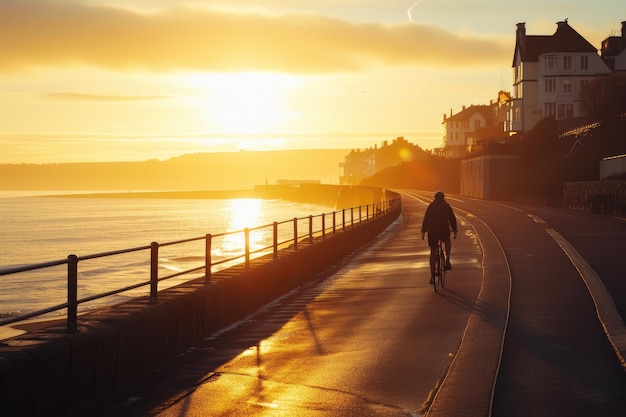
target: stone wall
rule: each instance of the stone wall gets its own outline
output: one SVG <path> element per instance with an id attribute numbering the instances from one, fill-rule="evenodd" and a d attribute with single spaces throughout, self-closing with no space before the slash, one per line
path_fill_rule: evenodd
<path id="1" fill-rule="evenodd" d="M 564 184 L 563 197 L 563 207 L 568 209 L 581 210 L 589 210 L 595 214 L 617 214 L 622 215 L 626 213 L 626 181 L 622 180 L 616 181 L 604 180 L 606 181 L 570 182 Z"/>

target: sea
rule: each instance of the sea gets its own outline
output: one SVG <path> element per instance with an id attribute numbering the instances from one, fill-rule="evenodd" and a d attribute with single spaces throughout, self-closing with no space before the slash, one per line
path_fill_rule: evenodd
<path id="1" fill-rule="evenodd" d="M 272 245 L 272 229 L 256 227 L 331 212 L 333 208 L 278 200 L 250 199 L 161 199 L 68 197 L 58 193 L 52 197 L 33 194 L 33 192 L 0 192 L 0 271 L 10 268 L 66 259 L 71 253 L 80 257 L 148 246 L 152 241 L 161 244 L 201 237 L 207 234 L 218 235 L 247 228 L 251 229 L 250 240 L 251 250 Z M 67 264 L 37 270 L 0 276 L 0 319 L 49 308 L 67 302 Z M 150 273 L 150 250 L 143 250 L 124 254 L 79 261 L 78 299 L 147 281 Z M 205 244 L 203 240 L 159 247 L 159 277 L 204 265 Z M 238 233 L 214 240 L 212 247 L 212 262 L 229 259 L 243 252 L 244 234 Z M 120 294 L 89 302 L 79 307 L 79 312 L 121 302 L 133 297 L 149 295 L 149 285 Z M 203 275 L 201 271 L 159 282 L 160 290 Z M 47 314 L 46 317 L 65 314 L 65 310 Z M 293 236 L 293 225 L 284 232 Z"/>

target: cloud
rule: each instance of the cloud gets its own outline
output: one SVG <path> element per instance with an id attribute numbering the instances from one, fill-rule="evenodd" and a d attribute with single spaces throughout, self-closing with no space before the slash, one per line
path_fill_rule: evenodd
<path id="1" fill-rule="evenodd" d="M 139 96 L 117 95 L 101 95 L 70 92 L 50 92 L 43 95 L 47 99 L 61 100 L 78 101 L 114 102 L 144 101 L 168 99 L 173 98 L 170 96 L 157 95 L 147 96 Z"/>
<path id="2" fill-rule="evenodd" d="M 458 34 L 433 25 L 410 23 L 387 25 L 375 23 L 355 23 L 311 13 L 271 14 L 258 12 L 238 13 L 205 9 L 174 8 L 152 13 L 143 13 L 117 8 L 40 0 L 3 0 L 0 4 L 0 38 L 3 44 L 3 52 L 0 56 L 0 70 L 13 71 L 31 67 L 93 66 L 119 71 L 147 71 L 160 72 L 193 70 L 208 71 L 245 71 L 249 70 L 300 73 L 319 73 L 357 71 L 373 65 L 408 65 L 461 67 L 499 65 L 510 60 L 510 39 Z"/>

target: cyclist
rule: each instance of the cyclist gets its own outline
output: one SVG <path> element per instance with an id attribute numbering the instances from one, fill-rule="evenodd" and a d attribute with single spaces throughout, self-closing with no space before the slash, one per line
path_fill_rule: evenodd
<path id="1" fill-rule="evenodd" d="M 451 270 L 450 258 L 451 248 L 450 231 L 454 233 L 455 240 L 457 236 L 457 223 L 456 218 L 451 207 L 445 200 L 444 192 L 437 190 L 434 195 L 434 200 L 427 208 L 425 213 L 421 230 L 423 240 L 426 233 L 428 233 L 428 243 L 430 247 L 430 260 L 431 278 L 430 283 L 433 284 L 435 275 L 435 266 L 437 251 L 438 241 L 445 241 L 445 251 L 446 257 L 445 270 Z"/>

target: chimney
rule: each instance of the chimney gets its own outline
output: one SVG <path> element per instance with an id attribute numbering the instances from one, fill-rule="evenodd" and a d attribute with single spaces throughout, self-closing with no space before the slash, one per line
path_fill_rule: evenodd
<path id="1" fill-rule="evenodd" d="M 517 42 L 521 49 L 522 50 L 526 49 L 525 48 L 525 44 L 526 34 L 525 22 L 520 22 L 522 23 L 517 23 L 516 38 Z"/>
<path id="2" fill-rule="evenodd" d="M 622 25 L 621 30 L 621 35 L 623 40 L 626 40 L 626 21 L 622 21 L 621 24 Z"/>

